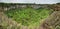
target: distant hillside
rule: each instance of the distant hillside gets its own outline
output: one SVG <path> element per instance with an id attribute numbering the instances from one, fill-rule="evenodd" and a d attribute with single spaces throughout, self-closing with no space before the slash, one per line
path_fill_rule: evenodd
<path id="1" fill-rule="evenodd" d="M 52 4 L 34 4 L 28 3 L 30 4 L 24 3 L 19 4 L 21 3 L 0 3 L 0 8 L 4 10 L 16 9 L 18 9 L 30 7 L 35 9 L 44 8 L 53 9 L 55 7 L 54 5 L 59 5 L 60 3 Z M 52 7 L 53 7 L 53 8 L 52 8 Z"/>

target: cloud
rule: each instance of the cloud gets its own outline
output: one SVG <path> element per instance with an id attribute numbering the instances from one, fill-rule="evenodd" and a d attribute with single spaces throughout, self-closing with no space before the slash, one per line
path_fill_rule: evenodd
<path id="1" fill-rule="evenodd" d="M 38 3 L 43 4 L 50 4 L 60 2 L 60 0 L 39 0 L 36 2 L 34 3 L 37 3 L 40 4 Z"/>
<path id="2" fill-rule="evenodd" d="M 60 0 L 0 0 L 0 2 L 11 3 L 31 3 L 42 4 L 50 4 L 60 2 Z"/>

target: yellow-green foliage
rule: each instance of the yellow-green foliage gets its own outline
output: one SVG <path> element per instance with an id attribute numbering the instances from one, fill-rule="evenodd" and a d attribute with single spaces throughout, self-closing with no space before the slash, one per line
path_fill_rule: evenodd
<path id="1" fill-rule="evenodd" d="M 23 25 L 28 25 L 26 26 L 30 25 L 34 24 L 34 23 L 38 25 L 41 19 L 43 19 L 47 17 L 51 11 L 52 10 L 44 9 L 46 8 L 39 9 L 27 8 L 23 8 L 25 9 L 21 9 L 9 10 L 4 13 L 9 17 L 10 17 L 17 22 L 22 24 Z"/>

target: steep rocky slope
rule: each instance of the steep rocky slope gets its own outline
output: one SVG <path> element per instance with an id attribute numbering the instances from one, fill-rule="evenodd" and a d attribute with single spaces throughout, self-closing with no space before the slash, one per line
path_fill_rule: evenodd
<path id="1" fill-rule="evenodd" d="M 6 29 L 13 29 L 17 27 L 18 25 L 17 24 L 19 23 L 17 23 L 9 18 L 2 13 L 4 12 L 0 12 L 0 29 L 3 29 L 1 28 Z M 19 26 L 20 26 L 21 25 L 19 25 Z"/>
<path id="2" fill-rule="evenodd" d="M 40 26 L 40 29 L 56 29 L 58 25 L 59 27 L 60 25 L 60 11 L 56 11 L 54 12 L 48 17 L 44 20 L 43 21 Z"/>
<path id="3" fill-rule="evenodd" d="M 40 29 L 55 29 L 59 28 L 60 29 L 59 26 L 60 28 L 60 4 L 58 5 L 59 4 L 55 5 L 51 5 L 50 8 L 52 8 L 54 11 L 51 15 L 44 20 L 42 22 L 40 26 Z"/>

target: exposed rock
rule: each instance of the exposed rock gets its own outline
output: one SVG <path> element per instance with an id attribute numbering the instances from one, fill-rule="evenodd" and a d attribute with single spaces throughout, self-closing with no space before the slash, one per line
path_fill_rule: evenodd
<path id="1" fill-rule="evenodd" d="M 54 12 L 48 17 L 43 21 L 42 22 L 40 26 L 40 29 L 55 29 L 57 25 L 58 27 L 60 24 L 60 11 L 56 11 Z"/>

